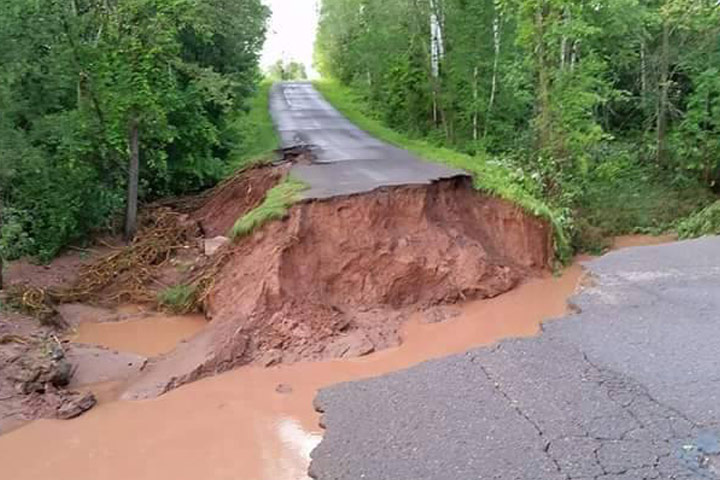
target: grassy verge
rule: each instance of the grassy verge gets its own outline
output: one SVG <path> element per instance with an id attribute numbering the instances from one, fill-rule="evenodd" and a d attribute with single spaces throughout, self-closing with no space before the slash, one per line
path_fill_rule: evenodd
<path id="1" fill-rule="evenodd" d="M 239 146 L 233 150 L 229 164 L 230 171 L 234 173 L 239 169 L 243 169 L 256 164 L 265 163 L 273 159 L 273 151 L 279 146 L 279 137 L 273 123 L 269 110 L 269 96 L 272 85 L 272 81 L 266 80 L 259 85 L 256 95 L 252 99 L 249 106 L 249 111 L 240 115 L 236 121 L 236 127 L 240 137 Z"/>
<path id="2" fill-rule="evenodd" d="M 300 199 L 300 193 L 308 187 L 305 184 L 292 178 L 288 178 L 268 191 L 264 200 L 259 206 L 242 216 L 235 224 L 231 230 L 230 237 L 234 239 L 240 238 L 253 232 L 253 231 L 267 222 L 273 220 L 281 219 L 285 217 L 290 206 Z"/>
<path id="3" fill-rule="evenodd" d="M 532 214 L 548 220 L 553 226 L 557 258 L 564 262 L 570 258 L 571 251 L 565 216 L 551 207 L 541 198 L 532 194 L 516 181 L 511 171 L 503 165 L 487 157 L 467 155 L 457 151 L 432 145 L 425 141 L 410 138 L 385 126 L 378 120 L 370 116 L 368 107 L 362 99 L 350 89 L 330 80 L 322 80 L 314 83 L 318 91 L 353 123 L 374 136 L 407 150 L 426 160 L 465 170 L 472 174 L 477 189 L 510 201 L 519 205 Z"/>
<path id="4" fill-rule="evenodd" d="M 717 201 L 696 213 L 688 217 L 679 223 L 678 228 L 678 233 L 681 238 L 693 238 L 708 235 L 716 235 L 720 234 L 720 201 Z"/>

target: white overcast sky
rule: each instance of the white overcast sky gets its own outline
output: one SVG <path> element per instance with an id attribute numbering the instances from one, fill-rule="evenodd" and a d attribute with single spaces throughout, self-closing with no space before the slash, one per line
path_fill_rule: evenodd
<path id="1" fill-rule="evenodd" d="M 310 75 L 315 76 L 312 68 L 313 50 L 318 18 L 318 8 L 319 0 L 263 0 L 263 2 L 271 8 L 272 14 L 261 60 L 263 69 L 274 63 L 279 59 L 294 60 L 304 63 Z"/>

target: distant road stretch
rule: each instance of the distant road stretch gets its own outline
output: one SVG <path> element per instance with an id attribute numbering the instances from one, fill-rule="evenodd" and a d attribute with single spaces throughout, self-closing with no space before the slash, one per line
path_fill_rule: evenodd
<path id="1" fill-rule="evenodd" d="M 270 97 L 270 110 L 281 139 L 282 147 L 305 145 L 312 146 L 316 161 L 310 165 L 294 165 L 291 174 L 311 186 L 304 194 L 306 198 L 323 198 L 371 191 L 380 187 L 419 184 L 428 184 L 441 179 L 468 175 L 463 171 L 423 161 L 404 150 L 382 142 L 355 126 L 325 100 L 309 82 L 285 82 L 274 85 Z"/>

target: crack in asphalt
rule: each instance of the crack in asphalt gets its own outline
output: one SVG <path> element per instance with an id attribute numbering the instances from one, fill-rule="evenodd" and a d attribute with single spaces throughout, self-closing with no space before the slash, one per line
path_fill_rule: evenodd
<path id="1" fill-rule="evenodd" d="M 513 400 L 502 388 L 498 380 L 494 378 L 482 364 L 478 364 L 480 369 L 499 395 L 504 398 L 510 407 L 522 418 L 534 428 L 544 446 L 542 450 L 554 465 L 558 472 L 564 474 L 566 479 L 570 480 L 570 476 L 563 472 L 563 471 L 558 460 L 552 456 L 550 452 L 551 440 L 547 439 L 543 431 L 537 423 L 525 412 L 519 407 L 518 402 Z"/>
<path id="2" fill-rule="evenodd" d="M 543 324 L 540 337 L 505 341 L 378 378 L 334 386 L 321 391 L 315 401 L 323 411 L 327 428 L 324 440 L 313 453 L 311 471 L 317 480 L 463 480 L 467 478 L 522 480 L 716 480 L 720 478 L 720 360 L 720 318 L 717 313 L 720 302 L 720 237 L 662 246 L 630 249 L 611 254 L 588 264 L 595 283 L 571 299 L 578 307 L 578 313 Z"/>

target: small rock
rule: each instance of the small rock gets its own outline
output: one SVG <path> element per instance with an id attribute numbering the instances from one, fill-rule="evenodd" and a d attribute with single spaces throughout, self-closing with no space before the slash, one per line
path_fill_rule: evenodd
<path id="1" fill-rule="evenodd" d="M 293 388 L 289 385 L 285 384 L 278 384 L 278 385 L 275 390 L 277 393 L 282 394 L 289 394 L 293 392 Z"/>
<path id="2" fill-rule="evenodd" d="M 89 392 L 83 395 L 78 394 L 64 402 L 58 409 L 57 413 L 58 419 L 70 419 L 75 418 L 81 415 L 85 412 L 94 407 L 97 401 L 93 393 Z"/>
<path id="3" fill-rule="evenodd" d="M 326 348 L 326 353 L 333 358 L 347 358 L 360 357 L 372 353 L 375 349 L 372 343 L 362 331 L 355 331 L 337 339 Z"/>
<path id="4" fill-rule="evenodd" d="M 67 386 L 70 382 L 73 375 L 73 366 L 67 361 L 63 358 L 62 360 L 56 362 L 53 367 L 49 380 L 52 385 L 56 387 L 63 387 Z"/>
<path id="5" fill-rule="evenodd" d="M 230 241 L 228 238 L 223 236 L 219 236 L 211 239 L 206 239 L 204 242 L 204 252 L 206 256 L 212 256 L 218 249 Z"/>
<path id="6" fill-rule="evenodd" d="M 443 322 L 458 316 L 461 314 L 461 310 L 456 308 L 452 308 L 434 307 L 436 308 L 431 308 L 425 311 L 423 317 L 424 323 L 432 324 L 439 323 Z"/>
<path id="7" fill-rule="evenodd" d="M 270 367 L 277 364 L 281 362 L 282 358 L 282 353 L 278 350 L 272 349 L 274 350 L 269 350 L 262 355 L 259 360 L 259 363 L 265 367 Z"/>

